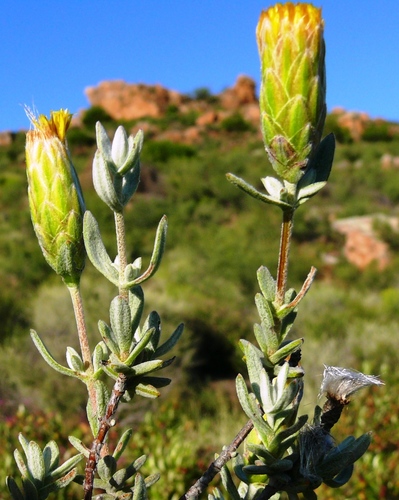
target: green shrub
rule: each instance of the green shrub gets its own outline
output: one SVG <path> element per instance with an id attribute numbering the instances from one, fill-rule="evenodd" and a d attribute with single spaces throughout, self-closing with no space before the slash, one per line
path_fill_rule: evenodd
<path id="1" fill-rule="evenodd" d="M 108 121 L 109 122 L 113 121 L 113 118 L 100 106 L 92 106 L 84 112 L 82 119 L 82 123 L 83 123 L 85 127 L 92 129 L 94 128 L 97 121 L 101 121 L 100 122 L 105 125 Z"/>
<path id="2" fill-rule="evenodd" d="M 241 113 L 235 111 L 235 113 L 227 117 L 222 121 L 220 125 L 221 129 L 230 132 L 244 132 L 252 130 L 251 124 L 244 119 Z"/>
<path id="3" fill-rule="evenodd" d="M 367 125 L 362 135 L 362 140 L 369 142 L 375 142 L 379 141 L 388 142 L 392 141 L 393 135 L 390 129 L 389 123 L 382 121 L 370 121 Z"/>
<path id="4" fill-rule="evenodd" d="M 146 141 L 143 151 L 142 156 L 144 161 L 155 162 L 163 162 L 161 163 L 167 162 L 170 158 L 175 157 L 191 157 L 195 156 L 196 152 L 195 148 L 189 145 L 184 144 L 176 143 L 166 140 L 161 140 L 159 141 Z"/>

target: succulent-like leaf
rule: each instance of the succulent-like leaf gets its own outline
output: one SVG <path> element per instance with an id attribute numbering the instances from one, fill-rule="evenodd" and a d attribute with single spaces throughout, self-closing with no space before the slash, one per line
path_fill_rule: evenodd
<path id="1" fill-rule="evenodd" d="M 45 467 L 46 474 L 53 471 L 58 465 L 59 461 L 59 455 L 60 455 L 58 446 L 55 441 L 51 441 L 47 443 L 43 450 L 43 456 Z"/>
<path id="2" fill-rule="evenodd" d="M 264 372 L 262 361 L 264 357 L 261 351 L 248 341 L 241 339 L 240 343 L 244 352 L 245 360 L 252 389 L 258 401 L 261 401 L 260 389 L 261 383 L 261 373 Z"/>
<path id="3" fill-rule="evenodd" d="M 105 344 L 111 352 L 118 356 L 120 355 L 120 350 L 118 345 L 117 340 L 112 330 L 104 321 L 100 320 L 99 320 L 98 324 L 98 328 Z"/>
<path id="4" fill-rule="evenodd" d="M 129 442 L 133 434 L 133 430 L 131 429 L 127 429 L 122 435 L 119 440 L 117 446 L 116 446 L 112 456 L 113 456 L 116 461 L 118 461 Z"/>
<path id="5" fill-rule="evenodd" d="M 32 339 L 36 347 L 43 358 L 53 369 L 64 375 L 71 376 L 71 377 L 80 378 L 80 376 L 74 371 L 59 364 L 52 356 L 36 332 L 37 331 L 31 330 L 30 333 Z"/>
<path id="6" fill-rule="evenodd" d="M 255 301 L 258 312 L 261 319 L 262 332 L 266 338 L 262 343 L 266 343 L 267 347 L 267 352 L 265 353 L 269 355 L 274 352 L 278 349 L 279 340 L 277 334 L 275 331 L 275 322 L 270 304 L 267 300 L 262 294 L 258 293 L 255 297 Z"/>
<path id="7" fill-rule="evenodd" d="M 91 212 L 86 211 L 84 216 L 83 225 L 83 233 L 86 250 L 90 260 L 96 269 L 108 279 L 112 283 L 117 287 L 119 284 L 119 275 L 109 256 L 102 240 L 97 221 L 95 219 Z"/>
<path id="8" fill-rule="evenodd" d="M 76 449 L 86 458 L 88 458 L 90 453 L 90 450 L 85 446 L 81 440 L 73 436 L 68 436 L 69 441 L 72 445 Z"/>
<path id="9" fill-rule="evenodd" d="M 220 472 L 221 477 L 223 485 L 229 495 L 229 497 L 233 500 L 241 500 L 240 496 L 238 492 L 229 470 L 226 466 L 223 466 Z"/>
<path id="10" fill-rule="evenodd" d="M 181 323 L 167 340 L 160 346 L 155 350 L 154 356 L 159 357 L 165 354 L 171 350 L 176 344 L 180 338 L 183 332 L 184 328 L 184 324 L 182 323 Z"/>
<path id="11" fill-rule="evenodd" d="M 226 174 L 226 176 L 229 181 L 248 194 L 253 197 L 265 203 L 277 205 L 283 209 L 286 208 L 291 208 L 291 205 L 285 202 L 267 195 L 258 191 L 258 190 L 242 179 L 238 177 L 231 173 Z"/>
<path id="12" fill-rule="evenodd" d="M 110 308 L 110 316 L 111 328 L 114 334 L 120 353 L 128 353 L 130 349 L 133 339 L 133 333 L 131 329 L 131 314 L 128 300 L 119 295 L 112 300 Z"/>
<path id="13" fill-rule="evenodd" d="M 123 205 L 120 200 L 114 185 L 114 179 L 115 173 L 110 173 L 111 167 L 114 171 L 115 169 L 112 163 L 107 162 L 100 150 L 97 150 L 94 157 L 93 162 L 92 174 L 93 176 L 93 184 L 96 191 L 101 200 L 108 205 L 109 208 L 115 212 L 120 213 L 123 209 Z"/>
<path id="14" fill-rule="evenodd" d="M 74 348 L 68 346 L 67 349 L 66 354 L 66 358 L 68 366 L 73 370 L 78 373 L 84 373 L 85 370 L 83 362 L 81 357 Z"/>
<path id="15" fill-rule="evenodd" d="M 150 263 L 147 269 L 142 275 L 135 279 L 130 282 L 124 284 L 123 286 L 127 288 L 131 288 L 142 283 L 147 280 L 154 275 L 158 268 L 161 262 L 165 247 L 166 242 L 167 226 L 167 217 L 164 215 L 161 219 L 158 226 L 155 238 L 153 251 L 151 256 Z"/>
<path id="16" fill-rule="evenodd" d="M 114 457 L 110 455 L 107 455 L 103 457 L 98 461 L 97 470 L 99 475 L 101 479 L 108 482 L 115 473 L 116 471 L 117 465 L 116 461 Z"/>
<path id="17" fill-rule="evenodd" d="M 243 377 L 239 374 L 236 378 L 236 389 L 238 398 L 243 409 L 246 414 L 253 422 L 254 426 L 258 432 L 261 439 L 264 444 L 268 443 L 273 437 L 273 433 L 268 423 L 263 419 L 261 411 L 253 394 L 249 394 Z"/>
<path id="18" fill-rule="evenodd" d="M 288 342 L 278 349 L 274 354 L 270 355 L 270 361 L 274 364 L 278 364 L 281 360 L 285 359 L 289 356 L 294 352 L 298 350 L 302 345 L 305 339 L 301 338 L 290 342 Z"/>
<path id="19" fill-rule="evenodd" d="M 267 267 L 261 266 L 257 272 L 257 279 L 262 293 L 267 301 L 273 302 L 275 300 L 276 286 L 276 282 Z"/>
<path id="20" fill-rule="evenodd" d="M 140 473 L 137 473 L 135 477 L 135 482 L 134 489 L 133 500 L 148 500 L 147 490 L 144 479 Z"/>
<path id="21" fill-rule="evenodd" d="M 130 366 L 132 365 L 134 361 L 139 355 L 146 347 L 150 341 L 152 336 L 155 334 L 155 330 L 156 329 L 153 328 L 146 330 L 144 334 L 136 344 L 126 360 L 124 362 L 125 365 Z"/>
<path id="22" fill-rule="evenodd" d="M 11 495 L 13 500 L 26 500 L 25 497 L 17 485 L 15 481 L 11 476 L 7 476 L 6 479 L 6 484 L 9 491 Z"/>

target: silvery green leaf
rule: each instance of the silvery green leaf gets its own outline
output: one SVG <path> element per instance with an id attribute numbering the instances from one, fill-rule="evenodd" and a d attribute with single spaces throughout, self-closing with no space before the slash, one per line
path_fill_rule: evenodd
<path id="1" fill-rule="evenodd" d="M 59 449 L 57 444 L 55 441 L 51 441 L 47 443 L 43 450 L 43 456 L 45 467 L 46 475 L 57 467 L 59 462 Z"/>
<path id="2" fill-rule="evenodd" d="M 141 269 L 142 264 L 142 260 L 140 256 L 132 264 L 128 264 L 125 269 L 124 274 L 124 278 L 126 282 L 130 282 L 134 280 L 139 276 Z"/>
<path id="3" fill-rule="evenodd" d="M 99 150 L 97 150 L 94 157 L 93 162 L 92 170 L 93 184 L 96 191 L 101 200 L 108 205 L 109 208 L 115 212 L 119 213 L 123 210 L 123 205 L 120 200 L 118 194 L 115 184 L 117 180 L 114 176 L 117 174 L 111 175 L 110 170 L 110 164 L 105 159 Z"/>
<path id="4" fill-rule="evenodd" d="M 76 449 L 86 458 L 90 457 L 89 456 L 90 451 L 82 442 L 82 441 L 74 436 L 68 436 L 69 441 L 72 445 Z"/>
<path id="5" fill-rule="evenodd" d="M 110 307 L 110 315 L 111 329 L 114 334 L 120 353 L 128 353 L 133 339 L 133 333 L 131 329 L 131 316 L 129 304 L 127 299 L 119 295 L 112 300 Z"/>
<path id="6" fill-rule="evenodd" d="M 51 472 L 51 477 L 55 478 L 59 478 L 64 475 L 70 472 L 82 459 L 84 455 L 83 453 L 79 453 L 79 454 L 74 456 L 70 458 L 62 464 L 56 469 Z"/>
<path id="7" fill-rule="evenodd" d="M 265 354 L 263 359 L 265 366 L 271 367 L 273 366 L 270 362 L 268 358 L 266 353 L 268 352 L 269 348 L 269 344 L 268 342 L 269 338 L 268 333 L 274 336 L 274 332 L 270 332 L 270 330 L 258 324 L 254 324 L 254 334 L 257 342 L 261 350 Z"/>
<path id="8" fill-rule="evenodd" d="M 98 324 L 98 328 L 104 342 L 110 351 L 116 355 L 120 356 L 120 352 L 116 337 L 111 329 L 104 321 L 100 320 L 99 320 Z"/>
<path id="9" fill-rule="evenodd" d="M 30 333 L 32 339 L 36 347 L 43 358 L 53 369 L 64 375 L 79 378 L 79 376 L 72 370 L 61 365 L 57 362 L 55 360 L 51 355 L 44 344 L 41 340 L 37 333 L 33 330 L 31 330 Z"/>
<path id="10" fill-rule="evenodd" d="M 133 493 L 133 500 L 148 500 L 147 490 L 144 479 L 140 473 L 137 473 L 135 477 L 135 481 Z"/>
<path id="11" fill-rule="evenodd" d="M 42 451 L 37 443 L 31 440 L 28 447 L 27 462 L 27 466 L 34 480 L 42 482 L 44 480 L 46 472 L 43 455 Z"/>
<path id="12" fill-rule="evenodd" d="M 268 443 L 273 436 L 272 430 L 267 422 L 263 418 L 261 412 L 254 395 L 249 394 L 243 377 L 239 374 L 236 378 L 236 389 L 238 398 L 243 409 L 246 414 L 253 422 L 254 426 L 258 432 L 261 439 L 264 444 Z"/>
<path id="13" fill-rule="evenodd" d="M 261 266 L 257 272 L 257 279 L 262 293 L 267 301 L 272 302 L 275 300 L 276 286 L 276 282 L 267 267 Z"/>
<path id="14" fill-rule="evenodd" d="M 171 363 L 171 360 L 164 361 L 162 360 L 151 360 L 139 364 L 132 367 L 131 369 L 131 373 L 137 376 L 142 375 L 148 374 L 158 370 L 166 366 Z M 172 358 L 172 362 L 173 360 L 175 358 Z"/>
<path id="15" fill-rule="evenodd" d="M 168 352 L 174 347 L 180 338 L 183 332 L 184 329 L 184 325 L 185 324 L 181 323 L 172 334 L 162 345 L 157 348 L 154 354 L 155 357 L 159 357 Z"/>
<path id="16" fill-rule="evenodd" d="M 155 238 L 154 247 L 149 266 L 145 272 L 140 276 L 130 282 L 123 284 L 127 288 L 132 288 L 132 287 L 142 283 L 147 280 L 154 275 L 160 265 L 165 247 L 167 230 L 167 217 L 164 215 L 161 219 L 158 226 Z"/>
<path id="17" fill-rule="evenodd" d="M 299 190 L 297 197 L 299 204 L 303 204 L 304 203 L 309 199 L 320 191 L 327 183 L 325 182 L 317 182 L 312 184 L 311 184 Z"/>
<path id="18" fill-rule="evenodd" d="M 145 397 L 152 399 L 158 398 L 160 395 L 160 393 L 156 388 L 149 384 L 145 384 L 139 383 L 135 388 L 135 393 L 140 396 Z"/>
<path id="19" fill-rule="evenodd" d="M 277 179 L 273 177 L 268 176 L 264 178 L 260 178 L 265 188 L 269 195 L 270 195 L 275 199 L 280 200 L 281 198 L 281 194 L 286 191 L 286 189 L 282 182 L 281 182 Z"/>
<path id="20" fill-rule="evenodd" d="M 108 351 L 105 342 L 101 341 L 96 346 L 93 353 L 93 362 L 94 376 L 96 376 L 97 372 L 102 372 L 102 370 L 103 362 L 107 360 L 108 356 Z"/>
<path id="21" fill-rule="evenodd" d="M 6 484 L 9 491 L 13 500 L 26 500 L 25 497 L 20 490 L 15 481 L 11 476 L 7 476 L 6 479 Z"/>
<path id="22" fill-rule="evenodd" d="M 87 210 L 84 215 L 83 226 L 83 231 L 84 241 L 87 253 L 94 267 L 108 279 L 112 283 L 117 287 L 119 284 L 119 275 L 117 270 L 113 264 L 107 252 L 101 236 L 97 222 L 92 214 Z"/>
<path id="23" fill-rule="evenodd" d="M 281 456 L 296 440 L 300 429 L 304 426 L 307 421 L 308 417 L 307 415 L 301 415 L 293 425 L 277 433 L 268 447 L 269 452 L 273 454 L 278 454 Z"/>
<path id="24" fill-rule="evenodd" d="M 15 461 L 22 477 L 31 477 L 28 469 L 25 463 L 21 454 L 18 449 L 15 449 L 13 454 L 14 458 Z M 27 454 L 27 450 L 26 449 L 25 455 Z M 19 440 L 21 435 L 20 433 L 19 438 Z"/>
<path id="25" fill-rule="evenodd" d="M 155 473 L 150 475 L 145 478 L 145 482 L 147 489 L 157 482 L 160 478 L 160 474 L 159 473 Z"/>
<path id="26" fill-rule="evenodd" d="M 128 142 L 128 154 L 123 164 L 120 167 L 118 163 L 118 174 L 123 175 L 130 170 L 136 167 L 140 157 L 140 153 L 142 148 L 144 137 L 143 131 L 139 130 L 134 137 L 129 135 Z"/>
<path id="27" fill-rule="evenodd" d="M 58 479 L 54 482 L 42 488 L 41 488 L 40 492 L 41 498 L 46 498 L 50 493 L 55 492 L 65 487 L 73 481 L 77 475 L 77 470 L 78 469 L 74 468 L 66 474 Z"/>
<path id="28" fill-rule="evenodd" d="M 128 137 L 126 132 L 123 126 L 119 126 L 116 131 L 112 143 L 111 152 L 112 160 L 118 170 L 123 164 L 128 154 L 129 150 Z"/>
<path id="29" fill-rule="evenodd" d="M 252 453 L 261 458 L 266 464 L 266 465 L 270 465 L 276 461 L 276 458 L 268 452 L 268 450 L 262 445 L 249 442 L 246 442 L 246 448 Z"/>
<path id="30" fill-rule="evenodd" d="M 129 305 L 131 313 L 132 322 L 131 327 L 133 333 L 135 333 L 140 323 L 141 318 L 144 306 L 144 294 L 142 289 L 139 285 L 129 290 Z"/>
<path id="31" fill-rule="evenodd" d="M 139 471 L 144 464 L 145 464 L 147 460 L 147 456 L 145 455 L 141 455 L 140 457 L 135 460 L 131 466 L 128 467 L 134 467 L 135 472 Z"/>
<path id="32" fill-rule="evenodd" d="M 135 344 L 132 350 L 127 358 L 124 362 L 125 365 L 128 366 L 132 365 L 134 361 L 143 350 L 145 349 L 149 342 L 151 338 L 155 333 L 155 329 L 151 327 L 151 329 L 146 330 L 145 334 L 141 337 L 139 341 Z"/>
<path id="33" fill-rule="evenodd" d="M 154 353 L 159 343 L 161 331 L 161 320 L 159 315 L 156 311 L 152 311 L 147 317 L 143 327 L 142 331 L 146 331 L 149 329 L 154 329 L 155 331 L 147 345 L 146 349 Z"/>
<path id="34" fill-rule="evenodd" d="M 119 489 L 123 488 L 126 482 L 129 478 L 126 468 L 124 468 L 116 471 L 112 477 L 112 482 L 113 486 L 117 489 Z"/>
<path id="35" fill-rule="evenodd" d="M 106 455 L 99 460 L 97 466 L 97 471 L 101 479 L 108 482 L 115 473 L 117 468 L 117 464 L 116 461 L 113 456 L 109 455 Z"/>
<path id="36" fill-rule="evenodd" d="M 66 352 L 66 360 L 68 365 L 71 370 L 73 370 L 78 373 L 83 373 L 85 370 L 84 365 L 82 359 L 75 349 L 71 347 L 68 346 Z"/>
<path id="37" fill-rule="evenodd" d="M 223 485 L 229 495 L 230 500 L 241 500 L 238 492 L 229 470 L 225 465 L 221 470 L 220 473 Z"/>
<path id="38" fill-rule="evenodd" d="M 260 396 L 261 374 L 264 370 L 262 360 L 264 357 L 262 352 L 249 342 L 241 338 L 240 343 L 245 356 L 245 360 L 252 389 L 258 401 L 261 401 Z"/>
<path id="39" fill-rule="evenodd" d="M 270 355 L 270 360 L 273 364 L 277 364 L 278 363 L 282 360 L 286 358 L 301 347 L 305 339 L 301 338 L 296 340 L 288 342 L 277 350 L 274 354 Z"/>
<path id="40" fill-rule="evenodd" d="M 111 163 L 113 162 L 112 157 L 112 151 L 111 142 L 107 134 L 105 129 L 100 122 L 96 122 L 96 134 L 97 146 L 101 153 L 104 157 L 107 162 Z"/>
<path id="41" fill-rule="evenodd" d="M 267 338 L 262 343 L 267 345 L 267 350 L 266 354 L 276 351 L 279 343 L 278 336 L 275 331 L 275 322 L 271 308 L 270 304 L 267 300 L 262 294 L 258 293 L 255 297 L 255 301 L 256 305 L 262 324 L 261 324 L 263 332 Z"/>
<path id="42" fill-rule="evenodd" d="M 129 442 L 133 434 L 133 430 L 131 429 L 127 429 L 122 435 L 119 440 L 117 446 L 116 446 L 112 456 L 113 456 L 116 461 L 118 461 Z"/>
<path id="43" fill-rule="evenodd" d="M 291 205 L 278 199 L 272 197 L 264 194 L 260 192 L 255 188 L 242 179 L 233 174 L 229 173 L 225 175 L 229 181 L 251 196 L 265 203 L 273 204 L 281 207 L 282 208 L 292 208 Z"/>
<path id="44" fill-rule="evenodd" d="M 121 184 L 120 199 L 123 206 L 127 204 L 137 189 L 140 181 L 140 162 L 138 161 L 133 169 L 128 171 L 123 175 Z M 117 174 L 118 177 L 121 174 Z"/>

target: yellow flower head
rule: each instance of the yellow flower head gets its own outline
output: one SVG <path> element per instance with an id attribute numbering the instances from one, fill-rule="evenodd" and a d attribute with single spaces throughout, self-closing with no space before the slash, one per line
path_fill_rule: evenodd
<path id="1" fill-rule="evenodd" d="M 66 133 L 73 116 L 66 110 L 61 110 L 51 113 L 50 119 L 43 115 L 35 116 L 31 111 L 27 110 L 28 115 L 34 128 L 27 133 L 26 144 L 26 155 L 29 201 L 32 220 L 37 237 L 45 258 L 49 264 L 63 279 L 67 285 L 75 285 L 79 282 L 81 273 L 84 267 L 85 255 L 83 240 L 83 225 L 84 202 L 78 178 L 71 161 L 66 142 Z"/>
<path id="2" fill-rule="evenodd" d="M 321 10 L 307 3 L 299 4 L 288 3 L 283 5 L 278 4 L 261 13 L 256 33 L 261 63 L 261 81 L 260 100 L 262 131 L 267 152 L 274 169 L 283 179 L 296 184 L 301 177 L 309 159 L 320 141 L 326 113 L 325 98 L 326 89 L 325 72 L 325 46 L 323 36 L 324 23 L 321 14 Z"/>

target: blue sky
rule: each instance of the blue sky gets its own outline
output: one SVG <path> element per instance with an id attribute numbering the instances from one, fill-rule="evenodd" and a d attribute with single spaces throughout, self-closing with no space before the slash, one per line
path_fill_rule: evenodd
<path id="1" fill-rule="evenodd" d="M 181 0 L 48 0 L 17 0 L 2 3 L 0 21 L 0 130 L 18 130 L 29 126 L 22 104 L 34 105 L 42 114 L 63 107 L 75 112 L 89 106 L 83 88 L 97 84 L 103 80 L 122 79 L 128 82 L 157 83 L 185 93 L 204 86 L 216 93 L 233 84 L 238 74 L 247 74 L 259 82 L 259 62 L 254 32 L 260 12 L 274 3 L 267 0 L 203 0 L 199 1 Z M 399 0 L 318 0 L 313 3 L 323 9 L 327 50 L 327 103 L 329 110 L 336 106 L 367 112 L 373 117 L 380 117 L 399 122 Z"/>

